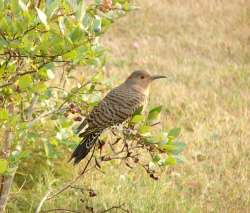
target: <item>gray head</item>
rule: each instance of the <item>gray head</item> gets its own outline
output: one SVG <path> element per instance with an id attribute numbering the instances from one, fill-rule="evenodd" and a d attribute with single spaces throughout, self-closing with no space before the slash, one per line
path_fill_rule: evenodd
<path id="1" fill-rule="evenodd" d="M 146 88 L 150 85 L 151 82 L 157 79 L 164 78 L 166 78 L 166 76 L 160 75 L 151 75 L 147 72 L 143 70 L 136 70 L 129 76 L 125 82 L 126 83 L 138 85 L 139 87 Z"/>

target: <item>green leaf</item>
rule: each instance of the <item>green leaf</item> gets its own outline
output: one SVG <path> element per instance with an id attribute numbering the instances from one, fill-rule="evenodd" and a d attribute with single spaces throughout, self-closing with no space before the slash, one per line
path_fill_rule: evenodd
<path id="1" fill-rule="evenodd" d="M 76 15 L 80 23 L 81 22 L 82 22 L 84 15 L 85 17 L 86 12 L 85 1 L 82 1 L 82 3 L 79 3 L 77 10 L 77 11 Z"/>
<path id="2" fill-rule="evenodd" d="M 98 16 L 96 16 L 93 24 L 93 31 L 97 33 L 101 32 L 101 27 L 102 21 L 100 17 Z"/>
<path id="3" fill-rule="evenodd" d="M 6 172 L 8 167 L 8 161 L 5 159 L 0 159 L 0 174 L 2 174 Z"/>
<path id="4" fill-rule="evenodd" d="M 96 74 L 91 78 L 92 82 L 96 83 L 99 82 L 103 81 L 104 80 L 104 76 L 102 72 L 99 72 Z"/>
<path id="5" fill-rule="evenodd" d="M 165 152 L 177 155 L 182 152 L 185 148 L 186 146 L 186 144 L 179 142 L 174 141 L 173 143 L 169 143 L 169 142 L 161 146 Z"/>
<path id="6" fill-rule="evenodd" d="M 11 155 L 12 161 L 16 162 L 26 158 L 29 157 L 30 153 L 30 151 L 15 151 L 11 153 Z"/>
<path id="7" fill-rule="evenodd" d="M 86 13 L 82 20 L 81 25 L 83 28 L 87 29 L 91 22 L 91 19 L 89 15 L 87 14 Z"/>
<path id="8" fill-rule="evenodd" d="M 144 116 L 142 115 L 137 115 L 133 116 L 130 122 L 133 123 L 138 123 L 144 120 Z"/>
<path id="9" fill-rule="evenodd" d="M 174 142 L 173 144 L 175 145 L 175 149 L 174 149 L 173 153 L 177 155 L 181 153 L 186 147 L 187 145 L 185 143 L 179 142 Z"/>
<path id="10" fill-rule="evenodd" d="M 40 69 L 39 68 L 38 74 L 41 79 L 45 80 L 50 79 L 54 79 L 55 75 L 54 74 L 54 64 L 52 63 L 50 63 L 46 65 Z"/>
<path id="11" fill-rule="evenodd" d="M 171 154 L 175 151 L 176 147 L 174 144 L 164 144 L 162 147 L 165 152 L 170 153 L 171 153 Z"/>
<path id="12" fill-rule="evenodd" d="M 5 109 L 0 109 L 0 120 L 7 120 L 8 118 L 8 111 Z"/>
<path id="13" fill-rule="evenodd" d="M 171 129 L 168 133 L 168 137 L 173 137 L 174 138 L 178 137 L 181 131 L 181 129 L 179 128 L 175 128 Z"/>
<path id="14" fill-rule="evenodd" d="M 159 107 L 156 107 L 150 110 L 148 114 L 147 120 L 149 121 L 156 120 L 158 117 L 162 109 L 162 106 L 157 106 Z"/>
<path id="15" fill-rule="evenodd" d="M 161 145 L 161 147 L 168 142 L 167 135 L 167 133 L 165 132 L 161 132 L 159 133 L 152 135 L 154 136 L 148 137 L 147 138 L 147 143 L 155 144 L 159 144 L 160 147 Z"/>
<path id="16" fill-rule="evenodd" d="M 181 155 L 177 155 L 179 156 L 175 156 L 176 162 L 177 164 L 181 164 L 187 161 L 185 157 Z"/>
<path id="17" fill-rule="evenodd" d="M 35 84 L 33 88 L 35 92 L 40 93 L 42 93 L 46 91 L 47 90 L 47 86 L 44 84 L 46 83 L 40 82 L 36 84 Z"/>
<path id="18" fill-rule="evenodd" d="M 16 15 L 19 14 L 20 8 L 18 4 L 18 1 L 12 0 L 14 1 L 10 1 L 11 5 L 10 3 L 11 7 L 12 8 L 10 8 L 12 12 Z"/>
<path id="19" fill-rule="evenodd" d="M 61 128 L 59 132 L 57 132 L 56 137 L 56 139 L 60 141 L 67 138 L 68 134 L 65 128 Z"/>
<path id="20" fill-rule="evenodd" d="M 152 126 L 148 126 L 144 125 L 145 126 L 141 126 L 139 129 L 140 134 L 145 135 L 143 136 L 150 135 L 151 127 Z"/>
<path id="21" fill-rule="evenodd" d="M 137 115 L 142 113 L 143 109 L 143 106 L 139 106 L 141 107 L 137 108 L 133 114 L 133 116 Z"/>
<path id="22" fill-rule="evenodd" d="M 50 142 L 51 144 L 57 146 L 58 144 L 58 140 L 54 138 L 52 138 Z"/>
<path id="23" fill-rule="evenodd" d="M 54 159 L 58 157 L 56 151 L 55 153 L 55 149 L 52 147 L 56 147 L 50 143 L 46 140 L 44 142 L 44 148 L 45 154 L 47 158 Z"/>
<path id="24" fill-rule="evenodd" d="M 47 13 L 49 18 L 50 17 L 54 15 L 54 14 L 57 10 L 60 4 L 60 1 L 56 0 L 46 0 L 46 15 Z"/>
<path id="25" fill-rule="evenodd" d="M 160 154 L 159 156 L 158 154 L 153 157 L 153 162 L 156 163 L 161 160 Z"/>
<path id="26" fill-rule="evenodd" d="M 165 161 L 165 165 L 176 165 L 176 163 L 177 163 L 175 158 L 171 155 L 169 155 Z"/>
<path id="27" fill-rule="evenodd" d="M 96 5 L 100 5 L 101 4 L 101 0 L 95 0 Z"/>
<path id="28" fill-rule="evenodd" d="M 47 16 L 46 15 L 43 11 L 38 8 L 35 8 L 37 12 L 39 18 L 41 22 L 45 25 L 47 29 L 49 28 L 47 20 Z"/>
<path id="29" fill-rule="evenodd" d="M 154 137 L 145 137 L 144 139 L 144 143 L 149 144 L 157 144 L 158 142 L 154 140 Z"/>
<path id="30" fill-rule="evenodd" d="M 25 89 L 31 85 L 32 83 L 32 79 L 30 75 L 25 75 L 21 77 L 20 78 L 18 82 L 18 86 L 19 84 L 20 89 Z"/>
<path id="31" fill-rule="evenodd" d="M 64 119 L 61 121 L 61 124 L 62 128 L 69 128 L 73 123 L 73 121 L 72 120 Z"/>
<path id="32" fill-rule="evenodd" d="M 130 6 L 128 2 L 124 2 L 123 7 L 123 8 L 125 11 L 129 11 L 129 6 Z"/>
<path id="33" fill-rule="evenodd" d="M 64 25 L 65 18 L 63 17 L 59 17 L 58 22 L 59 20 L 59 26 L 60 30 L 63 35 L 65 34 L 65 23 Z"/>
<path id="34" fill-rule="evenodd" d="M 19 5 L 23 11 L 27 11 L 28 9 L 27 5 L 25 5 L 23 1 L 20 0 L 18 1 Z"/>
<path id="35" fill-rule="evenodd" d="M 55 76 L 52 70 L 51 69 L 47 69 L 47 77 L 50 79 L 54 79 Z"/>
<path id="36" fill-rule="evenodd" d="M 76 0 L 70 0 L 66 1 L 68 2 L 73 11 L 75 11 L 77 8 L 77 4 L 78 4 Z"/>
<path id="37" fill-rule="evenodd" d="M 76 27 L 69 35 L 69 37 L 70 41 L 75 42 L 79 40 L 83 37 L 84 34 L 80 27 Z"/>
<path id="38" fill-rule="evenodd" d="M 49 157 L 49 153 L 50 153 L 48 144 L 45 140 L 44 145 L 44 150 L 47 157 Z"/>

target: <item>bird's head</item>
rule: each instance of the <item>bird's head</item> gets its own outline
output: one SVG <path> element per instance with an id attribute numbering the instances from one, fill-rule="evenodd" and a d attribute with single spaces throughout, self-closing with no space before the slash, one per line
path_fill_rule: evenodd
<path id="1" fill-rule="evenodd" d="M 166 76 L 160 75 L 151 75 L 147 72 L 143 70 L 139 70 L 135 71 L 127 78 L 126 83 L 128 83 L 132 85 L 139 85 L 137 86 L 146 89 L 150 84 L 152 82 L 157 79 L 164 78 L 166 78 Z"/>

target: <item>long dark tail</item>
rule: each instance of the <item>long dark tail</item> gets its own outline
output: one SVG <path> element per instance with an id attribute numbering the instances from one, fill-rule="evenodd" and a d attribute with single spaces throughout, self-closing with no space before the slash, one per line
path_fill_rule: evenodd
<path id="1" fill-rule="evenodd" d="M 76 148 L 72 154 L 69 161 L 72 161 L 70 160 L 74 159 L 74 165 L 78 164 L 81 160 L 85 158 L 98 139 L 102 131 L 94 131 L 96 132 L 92 132 L 84 134 L 80 134 L 81 138 L 82 136 L 83 138 L 81 142 Z"/>

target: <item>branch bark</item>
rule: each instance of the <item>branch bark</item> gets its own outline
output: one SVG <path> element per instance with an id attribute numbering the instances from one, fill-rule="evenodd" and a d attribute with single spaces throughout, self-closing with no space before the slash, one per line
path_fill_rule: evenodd
<path id="1" fill-rule="evenodd" d="M 2 181 L 1 184 L 2 186 L 0 194 L 0 213 L 3 213 L 7 203 L 8 199 L 8 198 L 10 191 L 14 178 L 17 168 L 17 166 L 12 173 L 8 176 L 3 176 L 1 177 Z"/>
<path id="2" fill-rule="evenodd" d="M 39 213 L 40 212 L 42 207 L 44 203 L 47 199 L 51 192 L 51 189 L 48 190 L 48 191 L 42 199 L 39 204 L 37 208 L 36 209 L 35 213 Z"/>
<path id="3" fill-rule="evenodd" d="M 8 199 L 11 188 L 16 172 L 18 168 L 18 163 L 11 171 L 11 173 L 7 175 L 2 175 L 0 179 L 0 213 L 3 213 L 5 209 Z M 10 149 L 12 137 L 11 127 L 7 127 L 4 137 L 2 151 L 2 155 L 4 159 L 7 159 L 9 157 L 11 149 L 10 151 Z M 28 119 L 31 119 L 32 115 L 33 108 L 36 103 L 37 99 L 37 98 L 35 95 L 32 100 L 31 104 L 28 109 L 27 116 Z M 8 107 L 9 111 L 9 114 L 12 115 L 14 111 L 14 106 L 12 102 Z M 20 144 L 22 148 L 22 140 Z"/>
<path id="4" fill-rule="evenodd" d="M 2 175 L 0 181 L 0 213 L 4 212 L 8 199 L 9 194 L 14 177 L 15 175 L 16 169 L 15 167 L 11 174 L 7 175 Z M 4 159 L 7 159 L 9 157 L 10 153 L 10 145 L 12 137 L 11 130 L 9 126 L 5 131 L 2 150 L 2 155 Z M 9 107 L 9 111 L 12 115 L 14 108 L 14 107 L 12 103 Z"/>
<path id="5" fill-rule="evenodd" d="M 58 212 L 59 211 L 66 212 L 81 213 L 80 211 L 71 210 L 69 209 L 60 208 L 57 208 L 53 209 L 43 210 L 42 213 L 49 212 Z"/>

